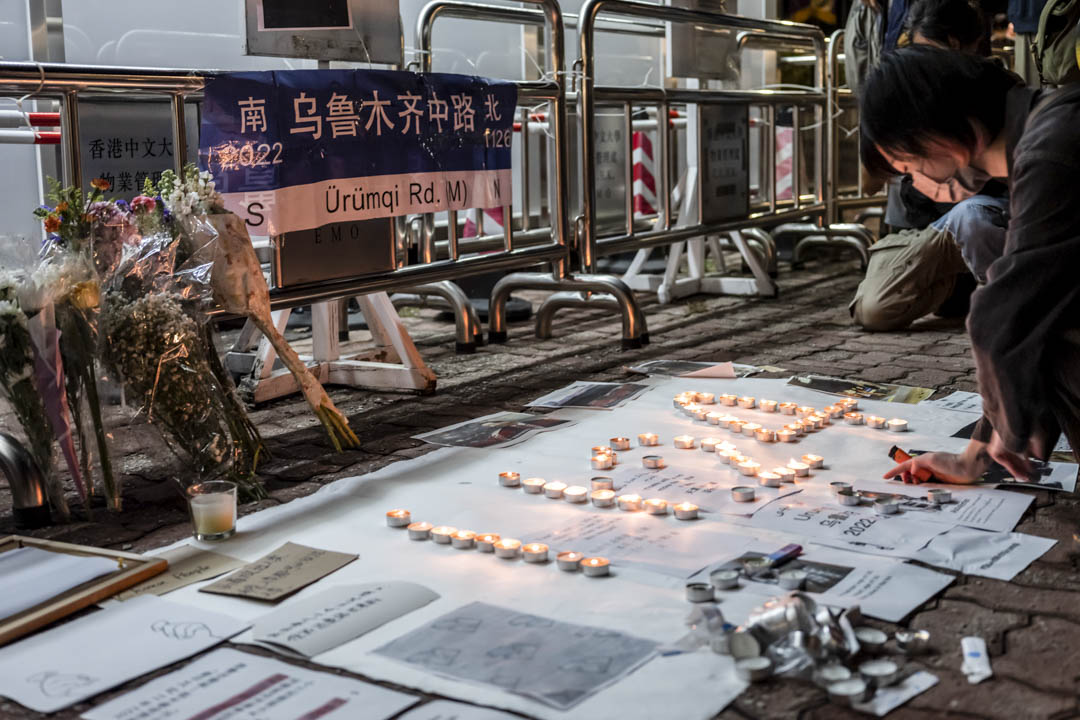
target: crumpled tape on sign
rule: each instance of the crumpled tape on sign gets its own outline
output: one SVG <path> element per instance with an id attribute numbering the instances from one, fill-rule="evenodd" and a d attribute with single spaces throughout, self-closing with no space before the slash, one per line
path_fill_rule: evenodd
<path id="1" fill-rule="evenodd" d="M 961 670 L 965 673 L 970 684 L 977 684 L 993 676 L 985 641 L 978 637 L 964 637 L 961 641 L 963 660 Z"/>

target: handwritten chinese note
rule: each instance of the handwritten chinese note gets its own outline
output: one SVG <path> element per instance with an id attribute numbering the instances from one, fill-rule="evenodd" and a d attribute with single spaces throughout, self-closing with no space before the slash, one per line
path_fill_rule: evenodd
<path id="1" fill-rule="evenodd" d="M 358 555 L 323 550 L 292 543 L 286 543 L 277 549 L 220 580 L 200 589 L 201 592 L 240 596 L 273 602 L 278 601 L 331 573 L 356 559 Z"/>
<path id="2" fill-rule="evenodd" d="M 124 601 L 143 594 L 163 595 L 196 582 L 208 580 L 245 565 L 243 561 L 214 552 L 200 550 L 192 546 L 184 546 L 163 553 L 159 556 L 167 560 L 170 566 L 164 573 L 147 580 L 116 596 L 116 600 Z"/>

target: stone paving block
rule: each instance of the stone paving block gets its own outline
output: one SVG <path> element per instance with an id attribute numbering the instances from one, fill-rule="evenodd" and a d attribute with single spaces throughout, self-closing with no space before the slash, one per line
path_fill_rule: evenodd
<path id="1" fill-rule="evenodd" d="M 959 638 L 970 635 L 982 637 L 986 642 L 991 655 L 999 655 L 1005 652 L 1005 639 L 1007 631 L 1028 625 L 1028 616 L 1025 612 L 997 611 L 975 604 L 954 599 L 950 595 L 939 600 L 934 608 L 919 612 L 912 616 L 907 624 L 911 628 L 928 630 L 931 636 L 930 652 L 919 660 L 929 667 L 951 666 L 953 655 L 958 653 Z"/>
<path id="2" fill-rule="evenodd" d="M 874 382 L 880 382 L 885 383 L 894 382 L 905 376 L 907 369 L 892 365 L 882 365 L 868 368 L 859 374 L 858 379 Z"/>
<path id="3" fill-rule="evenodd" d="M 1080 674 L 1077 664 L 1080 659 L 1080 649 L 1075 642 L 1075 637 L 1080 628 L 1077 624 L 1059 618 L 1035 616 L 1027 627 L 1009 630 L 1006 637 L 1007 652 L 1000 657 L 993 658 L 994 673 L 1013 678 L 1023 678 L 1032 685 L 1043 690 L 1076 696 Z M 1033 676 L 1030 672 L 1031 667 L 1037 667 L 1041 670 Z"/>
<path id="4" fill-rule="evenodd" d="M 1077 595 L 1067 590 L 1057 589 L 1024 587 L 1011 583 L 980 577 L 969 577 L 964 585 L 953 585 L 945 591 L 945 598 L 964 600 L 984 608 L 1009 613 L 1035 613 L 1041 615 L 1054 616 L 1080 623 L 1080 603 L 1077 603 Z"/>
<path id="5" fill-rule="evenodd" d="M 923 368 L 923 369 L 906 372 L 902 379 L 903 384 L 919 387 L 925 387 L 932 388 L 952 382 L 956 378 L 958 373 L 954 371 L 947 371 Z"/>
<path id="6" fill-rule="evenodd" d="M 953 716 L 999 720 L 1046 720 L 1059 717 L 1071 717 L 1077 706 L 1076 698 L 1044 692 L 1010 678 L 998 676 L 977 685 L 968 684 L 965 677 L 959 670 L 961 659 L 958 644 L 953 659 L 954 669 L 937 668 L 934 672 L 939 675 L 939 683 L 928 691 L 912 699 L 903 709 L 936 713 L 938 717 L 949 717 Z"/>

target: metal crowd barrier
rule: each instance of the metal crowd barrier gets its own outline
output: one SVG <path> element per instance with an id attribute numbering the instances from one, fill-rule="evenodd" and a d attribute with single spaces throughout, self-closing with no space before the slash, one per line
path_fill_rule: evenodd
<path id="1" fill-rule="evenodd" d="M 550 140 L 547 146 L 548 208 L 549 228 L 526 229 L 531 221 L 527 187 L 522 193 L 524 200 L 520 232 L 515 230 L 513 214 L 508 206 L 503 208 L 503 252 L 516 252 L 518 242 L 549 239 L 560 252 L 558 257 L 545 258 L 551 262 L 551 272 L 517 272 L 502 278 L 493 289 L 489 306 L 489 341 L 506 342 L 505 305 L 511 291 L 520 289 L 559 290 L 584 294 L 599 293 L 614 300 L 607 307 L 619 311 L 622 321 L 622 343 L 624 347 L 638 347 L 648 341 L 645 319 L 630 288 L 620 278 L 592 273 L 570 274 L 569 192 L 569 167 L 566 84 L 563 16 L 556 0 L 525 0 L 538 8 L 500 6 L 452 0 L 435 0 L 424 7 L 418 19 L 416 44 L 424 71 L 431 72 L 434 24 L 438 19 L 451 17 L 498 23 L 533 26 L 543 24 L 546 34 L 547 76 L 539 80 L 517 82 L 519 99 L 545 101 L 552 107 L 547 117 Z M 456 214 L 450 214 L 447 226 L 446 248 L 452 262 L 460 262 L 484 255 L 461 258 L 459 253 L 486 248 L 494 238 L 486 235 L 463 242 L 458 236 Z M 434 257 L 439 248 L 433 218 L 429 216 L 420 223 L 421 257 Z M 527 154 L 529 117 L 522 113 L 522 140 Z"/>

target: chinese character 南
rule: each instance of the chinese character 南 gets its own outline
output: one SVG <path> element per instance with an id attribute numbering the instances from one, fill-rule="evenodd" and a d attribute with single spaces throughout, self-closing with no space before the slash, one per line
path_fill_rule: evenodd
<path id="1" fill-rule="evenodd" d="M 267 127 L 265 109 L 265 99 L 256 100 L 250 96 L 245 100 L 241 100 L 237 102 L 241 112 L 241 134 L 245 134 L 249 130 L 256 132 L 267 132 Z"/>
<path id="2" fill-rule="evenodd" d="M 449 120 L 448 107 L 449 107 L 447 102 L 439 100 L 437 96 L 433 94 L 431 99 L 428 102 L 429 121 L 434 121 L 440 134 L 443 132 L 442 122 Z"/>
<path id="3" fill-rule="evenodd" d="M 312 97 L 307 97 L 305 93 L 301 92 L 300 97 L 293 99 L 294 109 L 294 114 L 296 126 L 290 128 L 290 134 L 311 133 L 313 139 L 319 139 L 322 135 L 322 118 L 317 111 L 316 99 Z M 302 106 L 307 106 L 307 112 L 302 114 L 301 110 Z"/>
<path id="4" fill-rule="evenodd" d="M 355 111 L 355 103 L 345 95 L 334 92 L 327 104 L 328 113 L 327 120 L 330 124 L 333 138 L 346 135 L 356 136 L 360 117 Z"/>
<path id="5" fill-rule="evenodd" d="M 484 119 L 486 122 L 499 121 L 501 120 L 501 115 L 497 110 L 499 103 L 492 93 L 486 94 L 484 103 L 485 109 Z"/>
<path id="6" fill-rule="evenodd" d="M 398 113 L 398 117 L 405 117 L 405 123 L 401 134 L 408 134 L 410 127 L 415 125 L 414 134 L 420 134 L 420 120 L 423 115 L 423 111 L 417 108 L 417 103 L 422 99 L 421 96 L 408 93 L 397 96 L 397 99 L 405 103 L 405 109 Z"/>
<path id="7" fill-rule="evenodd" d="M 473 98 L 468 95 L 462 94 L 460 95 L 451 95 L 451 100 L 454 110 L 453 126 L 455 131 L 463 129 L 470 132 L 474 130 L 474 121 L 475 111 L 472 107 L 472 102 Z"/>
<path id="8" fill-rule="evenodd" d="M 377 136 L 381 136 L 382 130 L 382 124 L 385 123 L 388 129 L 394 129 L 394 124 L 390 119 L 385 109 L 391 104 L 391 100 L 379 100 L 378 91 L 374 90 L 372 100 L 363 100 L 361 104 L 361 110 L 368 107 L 372 108 L 368 119 L 365 125 L 365 130 L 369 131 L 374 122 Z"/>

